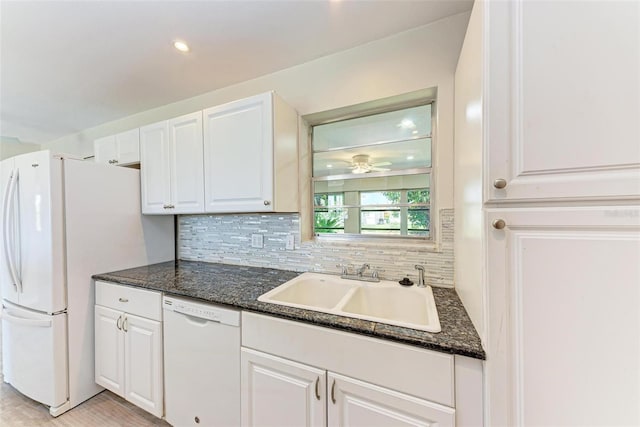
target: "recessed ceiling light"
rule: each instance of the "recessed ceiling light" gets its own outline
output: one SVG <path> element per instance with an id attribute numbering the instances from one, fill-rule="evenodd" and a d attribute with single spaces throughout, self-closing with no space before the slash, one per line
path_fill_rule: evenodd
<path id="1" fill-rule="evenodd" d="M 176 49 L 182 52 L 189 52 L 190 50 L 189 46 L 184 42 L 179 40 L 175 40 L 173 44 Z"/>
<path id="2" fill-rule="evenodd" d="M 418 134 L 418 131 L 417 130 L 413 130 L 412 133 L 413 134 Z"/>
<path id="3" fill-rule="evenodd" d="M 327 168 L 331 168 L 334 166 L 331 164 L 327 164 L 326 166 Z"/>
<path id="4" fill-rule="evenodd" d="M 414 158 L 414 156 L 413 155 L 409 155 L 408 157 L 407 155 L 407 160 L 413 160 Z"/>

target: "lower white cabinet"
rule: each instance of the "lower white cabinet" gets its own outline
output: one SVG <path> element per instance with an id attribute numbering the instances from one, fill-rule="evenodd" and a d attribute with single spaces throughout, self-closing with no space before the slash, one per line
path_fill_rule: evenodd
<path id="1" fill-rule="evenodd" d="M 243 312 L 242 323 L 241 378 L 242 426 L 342 426 L 346 427 L 393 426 L 482 426 L 482 361 L 436 352 L 377 339 L 253 313 Z"/>
<path id="2" fill-rule="evenodd" d="M 455 409 L 424 400 L 389 389 L 334 373 L 328 373 L 329 400 L 328 407 L 328 426 L 361 427 L 367 426 L 388 427 L 415 426 L 427 426 L 436 425 L 440 427 L 455 426 Z"/>
<path id="3" fill-rule="evenodd" d="M 263 353 L 243 348 L 241 352 L 242 392 L 241 402 L 242 408 L 242 426 L 294 426 L 321 427 L 326 425 L 326 371 Z"/>
<path id="4" fill-rule="evenodd" d="M 95 330 L 95 382 L 156 416 L 162 417 L 164 412 L 163 380 L 162 329 L 160 313 L 160 294 L 103 282 L 96 282 Z M 148 306 L 157 302 L 157 310 Z M 122 310 L 128 305 L 130 309 Z"/>
<path id="5" fill-rule="evenodd" d="M 363 381 L 250 349 L 242 348 L 242 426 L 295 426 L 318 427 L 327 425 L 348 427 L 363 426 L 397 427 L 404 426 L 422 426 L 437 425 L 443 427 L 455 425 L 455 409 Z"/>

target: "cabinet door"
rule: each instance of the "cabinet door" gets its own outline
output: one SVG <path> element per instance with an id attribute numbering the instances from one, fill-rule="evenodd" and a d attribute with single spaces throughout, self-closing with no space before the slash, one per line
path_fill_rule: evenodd
<path id="1" fill-rule="evenodd" d="M 485 194 L 488 201 L 631 199 L 640 195 L 640 130 L 638 119 L 640 115 L 640 39 L 638 33 L 639 2 L 592 2 L 530 1 L 518 0 L 507 2 L 486 2 L 484 47 L 486 67 L 483 114 L 488 165 L 485 181 Z"/>
<path id="2" fill-rule="evenodd" d="M 163 416 L 163 382 L 162 369 L 163 365 L 162 350 L 162 330 L 160 322 L 146 319 L 126 313 L 122 327 L 125 339 L 124 352 L 125 376 L 125 398 L 138 406 L 159 417 Z"/>
<path id="3" fill-rule="evenodd" d="M 171 146 L 171 191 L 173 208 L 170 212 L 175 214 L 190 213 L 204 213 L 203 147 L 202 134 L 202 112 L 196 112 L 169 121 L 169 127 Z"/>
<path id="4" fill-rule="evenodd" d="M 137 163 L 140 161 L 139 143 L 140 139 L 139 129 L 132 129 L 132 130 L 120 133 L 115 136 L 115 141 L 117 148 L 117 157 L 118 165 L 127 165 Z"/>
<path id="5" fill-rule="evenodd" d="M 121 331 L 121 323 L 124 316 L 122 312 L 110 309 L 96 304 L 95 309 L 95 379 L 96 383 L 120 396 L 124 396 L 124 337 Z"/>
<path id="6" fill-rule="evenodd" d="M 273 211 L 273 122 L 272 93 L 268 93 L 208 109 L 204 111 L 204 156 L 205 178 L 205 204 L 207 212 L 248 212 Z"/>
<path id="7" fill-rule="evenodd" d="M 328 373 L 328 393 L 329 397 L 328 410 L 328 425 L 346 427 L 386 426 L 390 427 L 411 426 L 427 426 L 436 425 L 440 427 L 455 426 L 455 411 L 451 408 L 388 389 L 333 373 Z"/>
<path id="8" fill-rule="evenodd" d="M 487 387 L 488 425 L 546 426 L 581 425 L 640 425 L 640 374 L 640 312 L 637 307 L 640 296 L 640 207 L 590 208 L 554 208 L 498 210 L 488 212 L 488 278 L 487 302 L 489 314 L 486 371 Z M 491 228 L 491 222 L 503 219 L 505 227 L 500 229 Z"/>
<path id="9" fill-rule="evenodd" d="M 114 135 L 109 136 L 97 139 L 94 142 L 94 159 L 96 163 L 113 164 L 117 160 L 118 156 L 116 141 L 116 139 Z"/>
<path id="10" fill-rule="evenodd" d="M 241 354 L 242 386 L 241 404 L 242 408 L 241 417 L 243 426 L 270 426 L 275 427 L 286 426 L 309 427 L 326 425 L 325 407 L 326 403 L 326 371 L 266 354 L 243 348 Z"/>
<path id="11" fill-rule="evenodd" d="M 164 121 L 140 128 L 140 142 L 141 192 L 142 214 L 159 214 L 172 213 L 168 207 L 171 203 L 170 181 L 170 150 L 168 122 Z"/>

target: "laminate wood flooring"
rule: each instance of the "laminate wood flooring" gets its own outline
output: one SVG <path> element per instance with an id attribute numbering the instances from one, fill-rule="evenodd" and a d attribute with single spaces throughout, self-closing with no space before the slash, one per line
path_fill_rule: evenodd
<path id="1" fill-rule="evenodd" d="M 8 384 L 4 383 L 1 372 L 1 359 L 0 362 L 0 427 L 35 427 L 46 426 L 69 427 L 126 427 L 169 426 L 171 425 L 122 399 L 109 391 L 105 391 L 97 395 L 56 418 L 52 417 L 45 406 L 26 397 L 21 394 Z"/>

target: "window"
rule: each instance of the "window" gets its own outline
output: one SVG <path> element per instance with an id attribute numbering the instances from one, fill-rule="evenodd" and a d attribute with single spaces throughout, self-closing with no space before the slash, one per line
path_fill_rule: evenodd
<path id="1" fill-rule="evenodd" d="M 383 113 L 317 125 L 312 128 L 314 207 L 314 231 L 317 235 L 338 234 L 355 234 L 368 236 L 430 238 L 431 182 L 431 162 L 432 140 L 431 129 L 432 103 Z"/>

